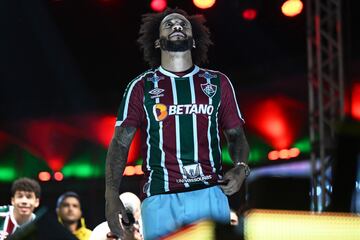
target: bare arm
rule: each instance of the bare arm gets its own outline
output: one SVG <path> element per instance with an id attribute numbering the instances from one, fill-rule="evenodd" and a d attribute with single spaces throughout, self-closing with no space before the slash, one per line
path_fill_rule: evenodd
<path id="1" fill-rule="evenodd" d="M 136 128 L 132 127 L 116 127 L 115 132 L 110 144 L 107 155 L 106 160 L 106 168 L 105 177 L 106 185 L 105 198 L 106 202 L 105 209 L 106 218 L 108 222 L 109 227 L 112 233 L 119 237 L 123 235 L 123 230 L 120 224 L 119 214 L 121 214 L 124 222 L 129 224 L 126 214 L 125 209 L 119 197 L 119 189 L 126 164 L 129 150 L 131 142 L 136 132 Z"/>
<path id="2" fill-rule="evenodd" d="M 224 191 L 226 195 L 231 195 L 238 191 L 241 188 L 242 184 L 246 177 L 245 167 L 240 163 L 245 163 L 246 165 L 249 155 L 249 146 L 242 126 L 240 126 L 235 128 L 226 130 L 224 131 L 228 144 L 229 153 L 231 158 L 234 163 L 235 167 L 231 169 L 226 173 L 222 182 L 227 184 L 221 186 Z"/>

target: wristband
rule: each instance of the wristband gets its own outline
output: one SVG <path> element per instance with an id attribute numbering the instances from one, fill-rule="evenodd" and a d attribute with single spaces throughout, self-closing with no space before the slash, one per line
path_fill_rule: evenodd
<path id="1" fill-rule="evenodd" d="M 240 167 L 244 168 L 245 173 L 245 177 L 248 177 L 249 176 L 251 171 L 250 168 L 246 163 L 242 162 L 236 162 L 235 165 L 238 166 L 242 166 Z"/>

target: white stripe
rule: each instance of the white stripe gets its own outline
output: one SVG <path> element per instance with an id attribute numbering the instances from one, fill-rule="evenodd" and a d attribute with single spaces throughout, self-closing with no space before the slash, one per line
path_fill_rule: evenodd
<path id="1" fill-rule="evenodd" d="M 213 157 L 212 152 L 211 141 L 212 143 L 211 134 L 211 116 L 208 116 L 208 135 L 207 133 L 208 137 L 209 151 L 209 158 L 213 173 L 216 173 L 216 170 Z M 209 105 L 212 105 L 213 103 L 213 102 L 212 98 L 209 98 Z"/>
<path id="2" fill-rule="evenodd" d="M 221 158 L 221 154 L 222 152 L 220 144 L 219 126 L 218 121 L 218 116 L 220 104 L 219 102 L 218 108 L 216 112 L 216 127 L 217 135 L 218 149 L 220 154 L 220 158 Z M 222 169 L 222 164 L 220 164 L 220 172 Z"/>
<path id="3" fill-rule="evenodd" d="M 168 173 L 167 169 L 165 165 L 165 153 L 163 149 L 163 123 L 161 120 L 159 123 L 159 148 L 161 152 L 161 167 L 163 168 L 164 176 L 164 188 L 165 192 L 168 192 L 169 190 L 169 180 Z M 158 88 L 158 82 L 155 82 L 154 84 L 154 88 Z M 159 98 L 156 98 L 155 102 L 158 103 L 160 102 Z"/>
<path id="4" fill-rule="evenodd" d="M 147 123 L 148 124 L 146 129 L 147 135 L 146 141 L 147 149 L 146 166 L 147 170 L 150 171 L 151 171 L 149 177 L 148 181 L 147 182 L 145 185 L 148 184 L 149 187 L 148 188 L 146 193 L 149 198 L 150 194 L 150 190 L 152 177 L 151 178 L 153 170 L 152 171 L 149 163 L 150 155 L 150 131 L 149 133 L 150 127 L 150 119 L 147 111 L 145 105 L 143 105 L 144 109 L 146 115 Z"/>
<path id="5" fill-rule="evenodd" d="M 185 180 L 187 178 L 183 171 L 183 165 L 180 158 L 181 154 L 180 153 L 180 139 L 179 120 L 179 116 L 177 115 L 175 115 L 175 120 L 176 138 L 176 155 L 177 161 L 179 165 L 180 171 L 182 175 L 182 176 Z M 172 90 L 173 97 L 173 101 L 174 105 L 177 105 L 178 103 L 177 96 L 177 92 L 176 87 L 175 80 L 172 76 L 171 78 Z M 190 187 L 188 183 L 184 183 L 185 188 L 186 187 Z"/>
<path id="6" fill-rule="evenodd" d="M 153 172 L 153 170 L 151 170 L 150 173 L 148 183 L 149 184 L 147 190 L 147 192 L 146 193 L 148 197 L 152 194 L 150 194 L 151 183 Z"/>
<path id="7" fill-rule="evenodd" d="M 193 132 L 194 158 L 194 162 L 197 163 L 199 162 L 198 143 L 197 126 L 197 118 L 196 114 L 192 114 L 193 126 Z M 190 77 L 189 78 L 191 94 L 191 100 L 192 104 L 196 104 L 196 98 L 194 84 L 194 80 L 192 76 Z M 203 178 L 204 176 L 201 164 L 199 164 L 200 174 Z M 210 184 L 206 181 L 204 181 L 205 184 Z"/>
<path id="8" fill-rule="evenodd" d="M 144 76 L 153 72 L 147 71 L 149 72 L 146 72 L 137 78 L 133 80 L 133 81 L 129 87 L 128 91 L 126 93 L 125 103 L 124 106 L 123 119 L 118 121 L 116 121 L 115 126 L 121 126 L 121 125 L 126 118 L 127 118 L 128 110 L 129 103 L 132 91 L 137 82 L 141 81 Z"/>
<path id="9" fill-rule="evenodd" d="M 5 218 L 3 230 L 4 231 L 8 230 L 7 229 L 10 218 L 10 215 L 6 216 Z M 4 240 L 6 238 L 1 237 L 1 236 L 0 234 L 1 239 L 0 237 L 0 240 Z"/>
<path id="10" fill-rule="evenodd" d="M 116 127 L 121 126 L 121 124 L 124 122 L 122 121 L 116 121 L 115 125 Z"/>

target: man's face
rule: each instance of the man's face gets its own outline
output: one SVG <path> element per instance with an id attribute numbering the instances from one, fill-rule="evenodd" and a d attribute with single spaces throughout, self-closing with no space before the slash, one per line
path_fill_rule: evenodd
<path id="1" fill-rule="evenodd" d="M 185 51 L 190 49 L 193 47 L 192 28 L 190 22 L 182 15 L 177 13 L 173 13 L 166 16 L 162 21 L 159 28 L 160 35 L 160 39 L 156 41 L 154 46 L 159 47 L 163 50 L 179 52 L 177 51 Z"/>
<path id="2" fill-rule="evenodd" d="M 64 223 L 72 223 L 76 222 L 81 219 L 82 214 L 80 206 L 80 203 L 77 198 L 73 197 L 70 196 L 65 198 L 62 203 L 57 210 L 59 216 Z"/>
<path id="3" fill-rule="evenodd" d="M 39 206 L 39 198 L 37 198 L 34 192 L 20 191 L 16 191 L 14 195 L 11 199 L 11 203 L 14 207 L 14 214 L 21 217 L 30 217 L 33 212 L 35 208 Z"/>

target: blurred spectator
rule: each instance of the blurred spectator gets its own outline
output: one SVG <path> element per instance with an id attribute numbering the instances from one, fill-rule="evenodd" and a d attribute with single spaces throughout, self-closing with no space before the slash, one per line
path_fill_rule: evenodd
<path id="1" fill-rule="evenodd" d="M 86 228 L 84 218 L 82 217 L 82 213 L 80 199 L 79 195 L 77 193 L 69 191 L 64 193 L 58 198 L 56 206 L 56 211 L 58 218 L 59 222 L 65 226 L 68 230 L 80 240 L 88 240 L 91 234 L 91 230 Z"/>

